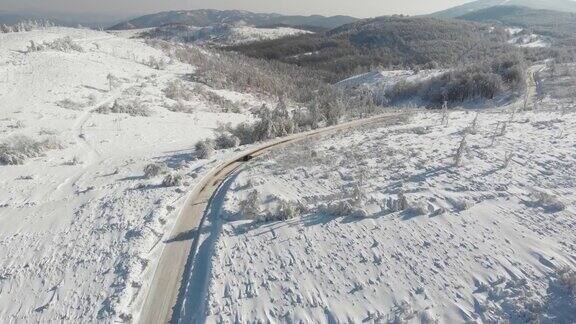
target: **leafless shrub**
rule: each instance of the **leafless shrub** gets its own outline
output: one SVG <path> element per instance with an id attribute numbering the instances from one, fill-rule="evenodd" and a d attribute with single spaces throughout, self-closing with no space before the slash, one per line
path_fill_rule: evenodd
<path id="1" fill-rule="evenodd" d="M 148 59 L 143 61 L 143 64 L 157 70 L 162 70 L 166 69 L 166 68 L 169 63 L 162 58 L 157 58 L 153 56 L 150 56 Z"/>
<path id="2" fill-rule="evenodd" d="M 231 134 L 225 133 L 218 135 L 215 141 L 216 147 L 219 149 L 225 149 L 232 148 L 236 147 L 240 145 L 240 139 L 237 137 Z"/>
<path id="3" fill-rule="evenodd" d="M 275 220 L 282 221 L 292 219 L 300 216 L 304 208 L 300 205 L 289 201 L 280 200 L 275 213 L 272 218 Z"/>
<path id="4" fill-rule="evenodd" d="M 193 90 L 210 104 L 216 107 L 220 108 L 221 111 L 225 113 L 240 113 L 240 109 L 237 104 L 228 99 L 223 97 L 212 91 L 208 90 L 198 84 Z"/>
<path id="5" fill-rule="evenodd" d="M 421 201 L 416 201 L 412 203 L 411 203 L 406 210 L 409 213 L 416 216 L 419 216 L 428 214 L 428 206 L 425 202 Z"/>
<path id="6" fill-rule="evenodd" d="M 81 164 L 83 164 L 82 163 L 79 157 L 75 156 L 72 159 L 64 163 L 67 165 L 71 166 L 75 166 Z"/>
<path id="7" fill-rule="evenodd" d="M 531 205 L 541 207 L 547 211 L 552 212 L 557 212 L 562 211 L 566 209 L 566 205 L 558 199 L 558 197 L 554 195 L 541 191 L 534 191 L 529 195 L 532 201 Z"/>
<path id="8" fill-rule="evenodd" d="M 505 126 L 501 126 L 502 124 L 503 123 L 499 121 L 497 123 L 493 133 L 492 132 L 491 141 L 491 146 L 493 146 L 495 142 L 497 137 L 501 135 L 499 134 L 505 133 Z M 504 131 L 502 131 L 502 127 L 504 127 Z"/>
<path id="9" fill-rule="evenodd" d="M 442 114 L 441 125 L 445 127 L 448 127 L 449 125 L 449 117 L 448 102 L 446 101 L 444 101 L 442 108 Z"/>
<path id="10" fill-rule="evenodd" d="M 88 95 L 83 101 L 74 101 L 68 98 L 56 102 L 56 105 L 62 108 L 70 110 L 74 110 L 78 111 L 83 109 L 86 107 L 92 106 L 96 103 L 97 99 L 95 95 L 93 94 Z"/>
<path id="11" fill-rule="evenodd" d="M 96 104 L 97 100 L 97 99 L 96 95 L 92 94 L 91 94 L 86 97 L 85 107 L 86 106 L 92 106 Z"/>
<path id="12" fill-rule="evenodd" d="M 469 153 L 469 148 L 466 139 L 466 135 L 464 135 L 461 141 L 454 157 L 454 165 L 457 166 L 461 166 L 462 164 L 462 160 L 465 154 Z"/>
<path id="13" fill-rule="evenodd" d="M 506 135 L 507 127 L 507 122 L 502 122 L 501 125 L 500 130 L 498 135 L 501 137 Z"/>
<path id="14" fill-rule="evenodd" d="M 144 176 L 149 179 L 157 176 L 165 172 L 165 165 L 163 164 L 156 163 L 152 163 L 147 165 L 144 167 Z"/>
<path id="15" fill-rule="evenodd" d="M 116 86 L 117 88 L 118 82 L 119 84 L 119 79 L 115 76 L 113 74 L 109 73 L 107 76 L 107 79 L 109 87 L 109 91 L 112 91 Z"/>
<path id="16" fill-rule="evenodd" d="M 447 200 L 451 203 L 455 210 L 459 212 L 467 210 L 473 207 L 473 203 L 471 203 L 468 199 L 462 198 L 447 198 Z"/>
<path id="17" fill-rule="evenodd" d="M 56 101 L 56 105 L 62 108 L 70 110 L 82 110 L 82 109 L 84 105 L 81 103 L 72 101 L 71 99 L 64 99 L 57 102 Z"/>
<path id="18" fill-rule="evenodd" d="M 215 152 L 214 145 L 214 141 L 209 139 L 205 139 L 207 140 L 203 140 L 196 143 L 195 148 L 197 156 L 200 159 L 207 159 L 211 157 L 214 153 Z"/>
<path id="19" fill-rule="evenodd" d="M 6 126 L 9 128 L 14 129 L 20 129 L 25 128 L 25 125 L 23 121 L 19 120 L 13 125 Z"/>
<path id="20" fill-rule="evenodd" d="M 50 139 L 42 141 L 37 141 L 25 136 L 13 136 L 0 144 L 0 164 L 9 165 L 23 164 L 26 159 L 38 157 L 42 155 L 49 150 L 61 148 L 61 145 L 54 140 Z"/>
<path id="21" fill-rule="evenodd" d="M 403 301 L 400 303 L 396 303 L 389 316 L 389 323 L 406 323 L 418 316 L 418 312 L 414 310 L 412 306 L 407 301 Z"/>
<path id="22" fill-rule="evenodd" d="M 473 135 L 477 134 L 478 130 L 478 120 L 479 114 L 478 112 L 475 116 L 475 117 L 468 128 L 467 127 L 467 132 L 472 135 Z"/>
<path id="23" fill-rule="evenodd" d="M 116 113 L 124 113 L 134 117 L 135 116 L 142 116 L 147 117 L 152 115 L 152 110 L 145 105 L 140 99 L 127 100 L 123 100 L 117 99 L 112 106 L 102 106 L 96 109 L 95 112 L 103 114 Z"/>
<path id="24" fill-rule="evenodd" d="M 177 100 L 175 104 L 169 105 L 166 107 L 169 111 L 176 112 L 191 114 L 195 112 L 195 110 L 193 106 L 182 100 Z"/>
<path id="25" fill-rule="evenodd" d="M 392 197 L 389 197 L 385 202 L 385 210 L 389 211 L 390 212 L 396 212 L 406 210 L 408 207 L 408 201 L 406 197 L 403 193 L 399 193 L 396 198 Z"/>
<path id="26" fill-rule="evenodd" d="M 165 187 L 169 187 L 180 186 L 182 182 L 182 176 L 178 174 L 167 174 L 164 178 L 162 182 L 162 186 Z"/>
<path id="27" fill-rule="evenodd" d="M 71 51 L 84 52 L 83 48 L 72 40 L 68 35 L 67 37 L 55 39 L 54 41 L 50 42 L 45 42 L 41 44 L 37 44 L 33 41 L 31 41 L 28 47 L 27 52 L 35 52 L 48 50 L 52 50 L 64 52 L 73 52 Z"/>
<path id="28" fill-rule="evenodd" d="M 257 221 L 258 221 L 261 216 L 260 203 L 260 199 L 259 194 L 257 190 L 252 190 L 248 195 L 246 199 L 240 202 L 240 213 L 243 217 Z"/>
<path id="29" fill-rule="evenodd" d="M 325 214 L 338 217 L 343 216 L 351 216 L 363 218 L 368 216 L 368 213 L 352 199 L 346 199 L 344 200 L 336 201 L 326 204 L 321 204 L 318 208 L 318 212 Z"/>
<path id="30" fill-rule="evenodd" d="M 170 99 L 177 100 L 183 100 L 187 101 L 191 100 L 194 96 L 194 92 L 190 88 L 186 87 L 182 81 L 178 79 L 169 82 L 163 91 L 166 97 Z"/>

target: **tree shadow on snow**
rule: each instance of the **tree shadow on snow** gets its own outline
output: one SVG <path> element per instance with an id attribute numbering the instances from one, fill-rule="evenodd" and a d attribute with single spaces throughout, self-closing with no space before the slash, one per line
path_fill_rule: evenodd
<path id="1" fill-rule="evenodd" d="M 173 169 L 180 167 L 182 164 L 187 163 L 195 159 L 194 155 L 191 151 L 187 151 L 189 152 L 175 154 L 161 157 L 157 157 L 154 159 L 162 160 L 165 165 L 170 168 Z"/>
<path id="2" fill-rule="evenodd" d="M 547 292 L 547 299 L 545 307 L 546 311 L 545 318 L 541 323 L 576 323 L 576 291 L 570 291 L 570 287 L 560 284 L 557 278 L 555 280 L 551 280 Z"/>
<path id="3" fill-rule="evenodd" d="M 116 180 L 118 181 L 129 181 L 144 180 L 145 178 L 144 174 L 139 176 L 129 176 L 122 178 Z"/>
<path id="4" fill-rule="evenodd" d="M 97 91 L 101 93 L 108 93 L 108 90 L 104 89 L 102 89 L 92 86 L 87 85 L 83 85 L 84 88 Z"/>
<path id="5" fill-rule="evenodd" d="M 404 212 L 399 214 L 387 211 L 381 211 L 366 217 L 359 217 L 354 215 L 336 216 L 318 212 L 287 220 L 279 221 L 279 220 L 264 222 L 255 222 L 243 223 L 234 227 L 234 234 L 237 236 L 247 234 L 256 229 L 261 230 L 257 233 L 250 234 L 255 237 L 267 234 L 286 227 L 303 227 L 323 226 L 333 222 L 339 222 L 342 224 L 348 224 L 357 222 L 368 219 L 376 219 L 392 215 L 406 219 L 418 216 L 425 216 L 418 214 L 413 215 L 411 212 Z"/>
<path id="6" fill-rule="evenodd" d="M 164 243 L 170 243 L 184 241 L 191 240 L 195 238 L 198 234 L 198 230 L 196 229 L 195 229 L 187 231 L 181 232 L 174 236 L 164 241 Z M 200 234 L 204 234 L 209 232 L 211 230 L 206 228 L 202 228 L 200 232 Z"/>

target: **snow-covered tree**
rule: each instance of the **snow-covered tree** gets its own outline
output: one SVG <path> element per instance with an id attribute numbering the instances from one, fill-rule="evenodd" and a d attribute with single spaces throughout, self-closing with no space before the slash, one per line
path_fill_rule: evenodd
<path id="1" fill-rule="evenodd" d="M 167 187 L 169 187 L 180 186 L 182 182 L 183 177 L 181 175 L 177 174 L 167 174 L 164 178 L 162 182 L 162 186 Z"/>
<path id="2" fill-rule="evenodd" d="M 257 190 L 252 190 L 248 195 L 246 199 L 240 202 L 240 212 L 245 218 L 255 220 L 259 220 L 261 211 L 260 208 L 260 201 L 259 194 Z"/>
<path id="3" fill-rule="evenodd" d="M 109 73 L 107 76 L 107 79 L 109 87 L 109 91 L 112 91 L 113 88 L 116 87 L 118 80 L 113 74 Z"/>
<path id="4" fill-rule="evenodd" d="M 466 135 L 464 135 L 455 154 L 454 159 L 454 165 L 457 166 L 461 166 L 464 155 L 467 154 L 468 150 L 469 150 L 468 145 L 466 139 Z"/>
<path id="5" fill-rule="evenodd" d="M 214 153 L 214 148 L 215 146 L 213 140 L 208 139 L 197 142 L 195 146 L 197 157 L 201 159 L 207 159 L 211 157 Z"/>

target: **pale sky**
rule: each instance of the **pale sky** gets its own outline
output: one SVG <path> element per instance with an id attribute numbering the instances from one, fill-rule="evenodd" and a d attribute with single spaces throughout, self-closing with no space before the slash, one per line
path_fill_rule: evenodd
<path id="1" fill-rule="evenodd" d="M 273 12 L 287 14 L 314 14 L 331 15 L 344 14 L 364 18 L 390 14 L 401 13 L 413 15 L 429 13 L 468 2 L 471 0 L 0 0 L 0 11 L 27 11 L 32 10 L 36 11 L 69 12 L 92 12 L 102 14 L 130 15 L 170 10 L 189 9 L 238 9 L 259 12 Z"/>

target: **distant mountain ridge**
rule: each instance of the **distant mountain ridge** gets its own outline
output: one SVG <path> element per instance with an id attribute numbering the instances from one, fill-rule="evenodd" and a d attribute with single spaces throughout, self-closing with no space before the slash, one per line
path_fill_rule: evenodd
<path id="1" fill-rule="evenodd" d="M 568 0 L 478 0 L 431 14 L 430 16 L 440 18 L 456 18 L 476 11 L 498 6 L 512 6 L 525 7 L 535 9 L 542 9 L 569 12 L 576 12 L 576 1 Z"/>
<path id="2" fill-rule="evenodd" d="M 497 22 L 507 26 L 522 27 L 538 34 L 557 38 L 568 39 L 574 39 L 576 28 L 576 13 L 562 12 L 543 9 L 533 9 L 525 7 L 505 6 L 496 6 L 474 12 L 458 17 L 458 19 L 481 22 Z"/>
<path id="3" fill-rule="evenodd" d="M 120 16 L 109 15 L 88 13 L 59 13 L 53 12 L 49 13 L 37 12 L 18 12 L 4 11 L 0 10 L 0 25 L 14 25 L 23 22 L 29 21 L 46 22 L 48 21 L 57 25 L 60 26 L 76 27 L 80 25 L 88 27 L 97 28 L 106 27 L 118 22 L 121 21 Z"/>
<path id="4" fill-rule="evenodd" d="M 335 16 L 327 17 L 319 15 L 306 16 L 259 13 L 237 10 L 224 10 L 203 9 L 199 10 L 191 10 L 169 11 L 142 16 L 131 20 L 120 23 L 110 28 L 111 30 L 134 29 L 157 27 L 169 24 L 182 24 L 191 26 L 204 27 L 213 25 L 230 24 L 244 24 L 253 26 L 270 25 L 305 26 L 318 27 L 330 29 L 359 20 L 360 19 L 348 16 Z"/>

